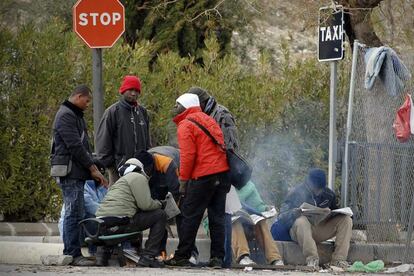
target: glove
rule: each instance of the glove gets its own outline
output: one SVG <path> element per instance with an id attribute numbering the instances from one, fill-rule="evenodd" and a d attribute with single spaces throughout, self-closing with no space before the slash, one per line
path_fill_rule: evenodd
<path id="1" fill-rule="evenodd" d="M 161 204 L 161 209 L 164 210 L 166 206 L 167 202 L 167 200 L 159 200 Z"/>
<path id="2" fill-rule="evenodd" d="M 180 196 L 184 196 L 186 192 L 187 182 L 189 181 L 182 180 L 178 181 L 180 182 L 179 190 Z"/>

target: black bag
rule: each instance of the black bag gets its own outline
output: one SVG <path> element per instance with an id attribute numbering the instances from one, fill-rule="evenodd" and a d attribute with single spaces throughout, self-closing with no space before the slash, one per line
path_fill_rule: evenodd
<path id="1" fill-rule="evenodd" d="M 242 157 L 237 153 L 232 150 L 227 150 L 225 146 L 219 143 L 203 125 L 192 119 L 187 119 L 199 127 L 205 134 L 211 138 L 213 142 L 226 152 L 228 162 L 230 169 L 227 174 L 228 181 L 236 188 L 239 189 L 243 188 L 250 179 L 252 172 L 252 168 L 248 162 Z"/>
<path id="2" fill-rule="evenodd" d="M 72 167 L 72 160 L 71 155 L 52 155 L 50 161 L 51 159 L 51 166 L 50 175 L 53 177 L 64 177 L 68 175 L 71 171 Z"/>

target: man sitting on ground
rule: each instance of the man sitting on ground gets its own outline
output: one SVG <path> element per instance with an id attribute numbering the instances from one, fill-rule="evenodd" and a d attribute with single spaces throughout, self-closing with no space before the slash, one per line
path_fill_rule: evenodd
<path id="1" fill-rule="evenodd" d="M 312 225 L 306 216 L 304 216 L 300 207 L 304 202 L 322 208 L 337 209 L 336 197 L 333 191 L 326 187 L 326 176 L 323 170 L 319 169 L 311 169 L 304 183 L 294 188 L 288 195 L 281 207 L 279 218 L 271 228 L 277 233 L 274 237 L 277 241 L 279 233 L 284 236 L 290 235 L 291 239 L 297 242 L 301 248 L 306 260 L 308 266 L 315 268 L 319 268 L 319 258 L 316 243 L 324 241 L 336 236 L 335 245 L 335 249 L 330 264 L 333 266 L 344 267 L 348 267 L 347 259 L 352 231 L 352 219 L 346 215 L 338 215 L 324 220 L 316 225 Z M 283 235 L 284 230 L 289 232 Z"/>
<path id="2" fill-rule="evenodd" d="M 125 216 L 129 217 L 131 222 L 124 230 L 124 232 L 142 231 L 149 228 L 150 232 L 144 249 L 142 250 L 138 266 L 149 267 L 163 267 L 162 263 L 155 259 L 159 252 L 160 245 L 164 235 L 167 216 L 163 209 L 163 203 L 161 201 L 152 199 L 148 182 L 148 178 L 145 174 L 143 164 L 135 158 L 130 158 L 124 165 L 119 168 L 120 179 L 110 186 L 108 192 L 100 206 L 96 214 L 97 217 L 104 216 Z"/>
<path id="3" fill-rule="evenodd" d="M 270 233 L 266 220 L 260 220 L 254 227 L 256 239 L 259 243 L 260 247 L 264 252 L 267 263 L 271 265 L 284 265 L 278 249 Z M 243 265 L 255 265 L 255 262 L 250 257 L 250 251 L 247 239 L 245 233 L 244 225 L 242 220 L 238 219 L 232 223 L 232 244 L 233 254 L 238 264 Z M 238 190 L 236 195 L 239 198 L 230 198 L 235 201 L 240 200 L 243 207 L 254 213 L 259 214 L 267 210 L 268 206 L 264 202 L 258 192 L 253 182 L 249 181 L 242 189 Z M 227 197 L 228 201 L 229 197 Z"/>

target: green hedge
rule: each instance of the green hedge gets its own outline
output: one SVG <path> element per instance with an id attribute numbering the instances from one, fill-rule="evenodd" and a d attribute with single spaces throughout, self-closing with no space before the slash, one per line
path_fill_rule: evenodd
<path id="1" fill-rule="evenodd" d="M 136 45 L 134 50 L 120 42 L 111 49 L 104 50 L 104 73 L 105 107 L 118 99 L 117 91 L 123 76 L 127 74 L 139 75 L 143 83 L 142 103 L 148 108 L 151 118 L 151 133 L 154 145 L 167 144 L 171 136 L 171 111 L 175 98 L 192 85 L 204 87 L 224 105 L 230 109 L 236 117 L 242 143 L 242 150 L 255 166 L 254 178 L 268 202 L 278 205 L 289 187 L 301 180 L 310 166 L 327 167 L 329 69 L 312 58 L 298 62 L 290 61 L 287 46 L 281 43 L 285 56 L 276 68 L 271 68 L 270 56 L 264 53 L 255 68 L 246 69 L 235 55 L 228 55 L 219 59 L 219 43 L 211 38 L 206 41 L 206 50 L 202 53 L 204 65 L 195 64 L 193 57 L 181 58 L 178 53 L 170 52 L 159 56 L 155 65 L 149 70 L 148 64 L 154 51 L 153 45 L 147 42 Z M 51 126 L 57 107 L 67 97 L 74 86 L 81 83 L 91 84 L 91 52 L 73 33 L 64 30 L 64 25 L 53 21 L 46 28 L 39 30 L 29 25 L 14 33 L 0 29 L 0 129 L 0 209 L 10 221 L 36 221 L 42 219 L 57 219 L 61 202 L 59 188 L 49 176 L 49 154 Z M 92 135 L 91 109 L 86 115 Z M 342 79 L 340 87 L 342 91 L 345 83 Z"/>

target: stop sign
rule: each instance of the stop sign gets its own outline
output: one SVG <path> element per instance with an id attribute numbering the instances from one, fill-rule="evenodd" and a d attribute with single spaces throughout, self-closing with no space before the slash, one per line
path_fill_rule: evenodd
<path id="1" fill-rule="evenodd" d="M 91 48 L 111 48 L 123 33 L 125 29 L 125 14 L 124 7 L 119 0 L 78 0 L 76 4 L 73 7 L 73 25 L 75 33 Z"/>

